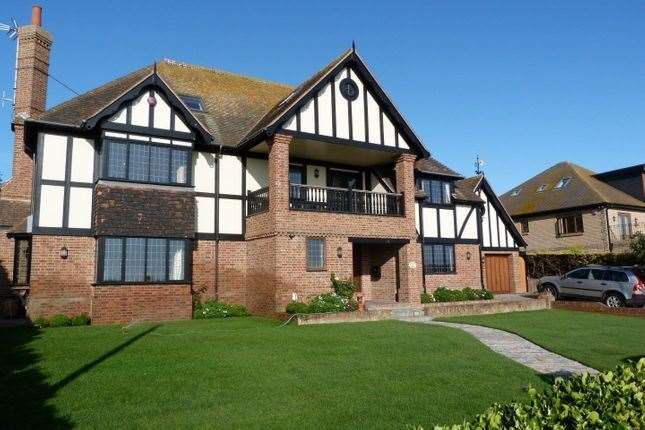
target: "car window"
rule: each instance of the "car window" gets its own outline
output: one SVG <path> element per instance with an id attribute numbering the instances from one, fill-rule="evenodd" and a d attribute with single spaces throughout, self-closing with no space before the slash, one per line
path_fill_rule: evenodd
<path id="1" fill-rule="evenodd" d="M 568 278 L 577 279 L 588 279 L 589 275 L 590 269 L 579 269 L 569 273 L 567 276 Z"/>
<path id="2" fill-rule="evenodd" d="M 591 269 L 591 274 L 593 279 L 596 280 L 602 280 L 605 275 L 605 272 L 607 271 L 600 269 Z"/>
<path id="3" fill-rule="evenodd" d="M 607 275 L 605 276 L 605 280 L 616 282 L 628 282 L 628 278 L 626 273 L 618 271 L 610 270 L 611 271 L 607 271 Z"/>

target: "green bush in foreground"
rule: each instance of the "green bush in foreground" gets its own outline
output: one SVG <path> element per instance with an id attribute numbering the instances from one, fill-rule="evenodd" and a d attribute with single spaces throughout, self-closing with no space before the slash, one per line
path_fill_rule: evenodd
<path id="1" fill-rule="evenodd" d="M 342 280 L 334 274 L 331 274 L 331 280 L 332 292 L 321 294 L 313 298 L 308 304 L 296 301 L 289 303 L 286 308 L 286 312 L 290 314 L 324 313 L 354 311 L 358 309 L 358 303 L 352 298 L 357 289 L 356 285 L 350 279 Z"/>
<path id="2" fill-rule="evenodd" d="M 247 316 L 250 314 L 246 307 L 242 305 L 230 304 L 219 302 L 215 300 L 207 300 L 205 303 L 196 303 L 193 315 L 194 319 L 208 319 L 234 317 Z"/>
<path id="3" fill-rule="evenodd" d="M 593 376 L 586 374 L 568 379 L 557 378 L 553 386 L 542 394 L 533 388 L 529 388 L 529 401 L 525 403 L 495 404 L 483 413 L 471 420 L 459 425 L 441 427 L 437 426 L 434 430 L 493 430 L 504 429 L 519 430 L 529 429 L 533 430 L 544 429 L 632 429 L 645 428 L 645 358 L 641 358 L 638 363 L 622 364 L 613 370 Z"/>
<path id="4" fill-rule="evenodd" d="M 58 314 L 49 318 L 39 317 L 33 321 L 33 325 L 39 328 L 54 327 L 81 326 L 85 325 L 89 325 L 91 321 L 88 315 L 82 314 L 70 317 L 63 314 Z"/>
<path id="5" fill-rule="evenodd" d="M 423 304 L 436 302 L 436 300 L 433 294 L 431 293 L 422 293 L 421 296 L 421 303 L 423 303 Z"/>
<path id="6" fill-rule="evenodd" d="M 466 301 L 475 300 L 487 300 L 495 298 L 490 291 L 483 289 L 474 289 L 470 288 L 458 289 L 449 289 L 444 287 L 440 287 L 432 293 L 428 294 L 423 293 L 421 297 L 422 303 L 441 302 Z M 426 302 L 424 299 L 424 295 L 431 296 L 432 300 Z M 431 298 L 425 297 L 427 301 Z"/>
<path id="7" fill-rule="evenodd" d="M 289 314 L 304 314 L 309 312 L 309 305 L 305 303 L 301 302 L 294 301 L 294 302 L 289 303 L 286 308 L 286 312 Z"/>

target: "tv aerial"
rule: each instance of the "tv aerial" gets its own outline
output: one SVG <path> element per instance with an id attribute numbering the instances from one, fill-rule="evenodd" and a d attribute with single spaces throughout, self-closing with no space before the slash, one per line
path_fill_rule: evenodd
<path id="1" fill-rule="evenodd" d="M 10 40 L 16 40 L 18 37 L 18 25 L 13 17 L 10 24 L 0 23 L 0 32 L 4 32 Z M 15 98 L 11 98 L 7 97 L 4 89 L 0 98 L 0 105 L 3 109 L 6 103 L 14 104 Z M 17 48 L 16 50 L 16 67 L 13 74 L 17 73 Z M 15 95 L 15 80 L 16 76 L 14 76 L 14 97 Z"/>
<path id="2" fill-rule="evenodd" d="M 482 174 L 483 174 L 483 172 L 482 168 L 484 164 L 484 160 L 480 159 L 479 156 L 478 154 L 476 159 L 475 166 L 475 172 L 477 175 Z"/>

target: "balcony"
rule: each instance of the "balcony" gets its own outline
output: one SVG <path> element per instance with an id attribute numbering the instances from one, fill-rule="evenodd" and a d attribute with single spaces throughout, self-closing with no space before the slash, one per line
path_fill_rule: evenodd
<path id="1" fill-rule="evenodd" d="M 361 190 L 294 184 L 289 185 L 289 206 L 290 210 L 335 213 L 342 213 L 364 215 L 389 216 L 403 216 L 403 207 L 402 194 L 384 193 Z M 248 193 L 248 212 L 249 216 L 267 211 L 269 206 L 268 188 L 267 187 Z"/>

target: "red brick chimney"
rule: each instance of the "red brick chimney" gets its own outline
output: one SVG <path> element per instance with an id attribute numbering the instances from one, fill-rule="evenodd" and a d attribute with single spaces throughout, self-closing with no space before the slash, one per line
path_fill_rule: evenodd
<path id="1" fill-rule="evenodd" d="M 31 155 L 25 152 L 24 141 L 24 120 L 30 117 L 37 116 L 45 111 L 50 51 L 53 40 L 49 32 L 42 28 L 42 7 L 33 5 L 31 25 L 21 26 L 18 30 L 16 87 L 13 122 L 14 134 L 13 166 L 12 177 L 2 188 L 1 196 L 18 199 L 30 200 L 32 188 L 33 162 Z"/>

